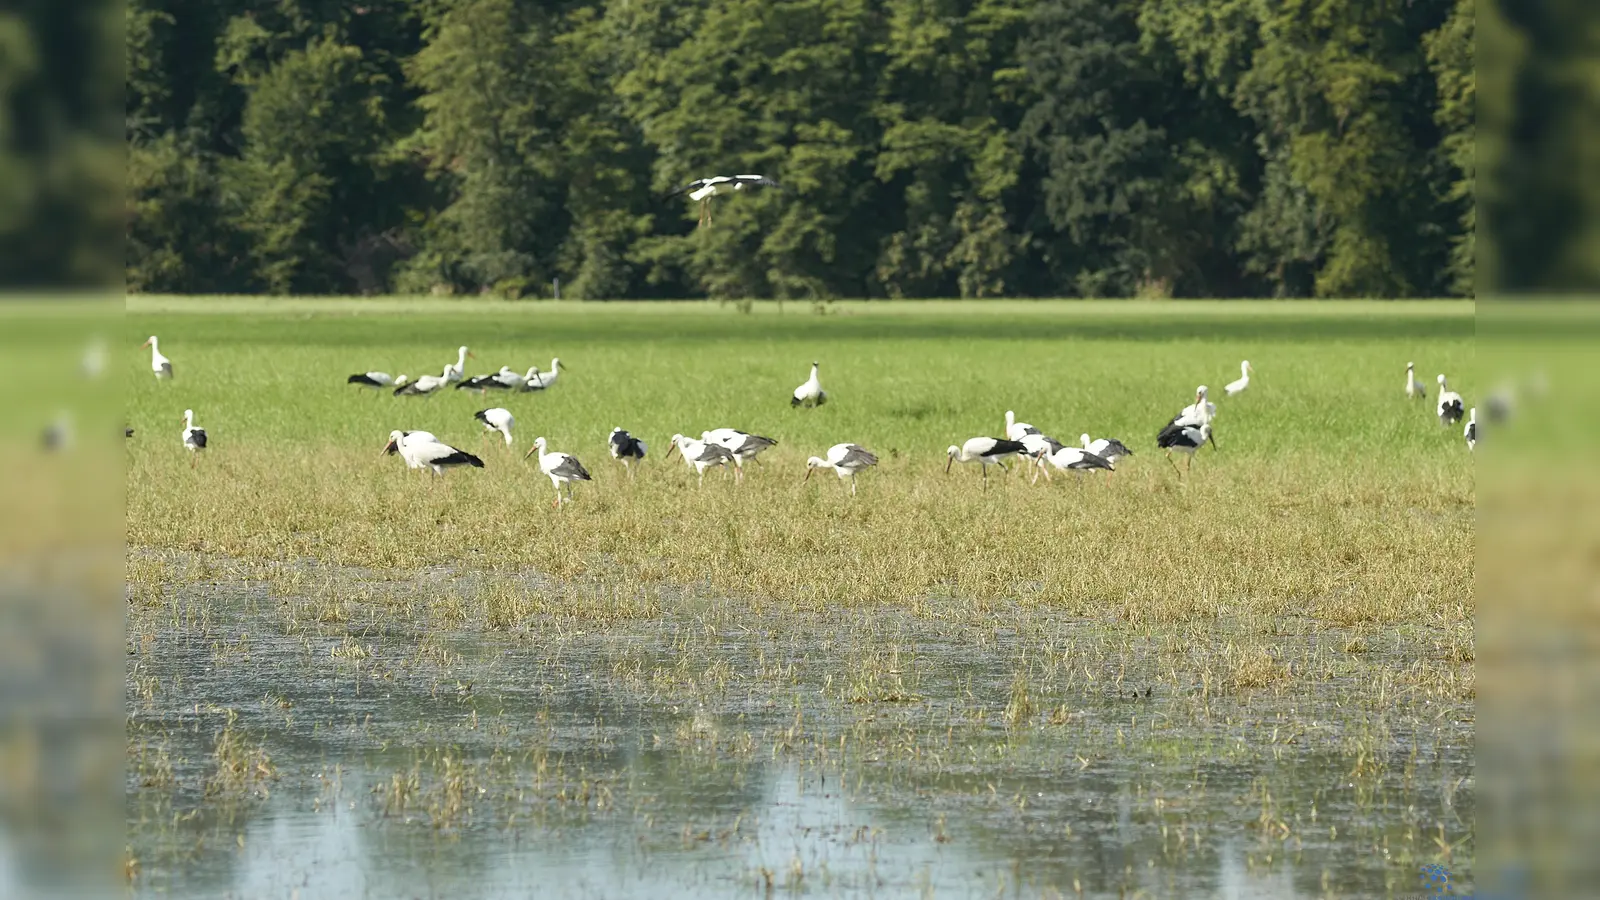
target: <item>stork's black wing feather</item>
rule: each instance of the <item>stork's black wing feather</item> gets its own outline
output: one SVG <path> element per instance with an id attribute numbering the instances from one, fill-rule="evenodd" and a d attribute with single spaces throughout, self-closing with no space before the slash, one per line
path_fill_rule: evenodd
<path id="1" fill-rule="evenodd" d="M 989 452 L 983 455 L 1001 455 L 1013 453 L 1024 453 L 1028 450 L 1023 443 L 1016 441 L 1001 439 L 1003 440 L 997 440 L 993 448 Z"/>
<path id="2" fill-rule="evenodd" d="M 713 178 L 697 179 L 662 196 L 662 201 L 696 190 L 717 179 Z"/>
<path id="3" fill-rule="evenodd" d="M 430 465 L 444 466 L 467 465 L 474 467 L 483 468 L 485 464 L 479 457 L 461 450 L 456 450 L 448 455 L 431 461 Z"/>
<path id="4" fill-rule="evenodd" d="M 196 448 L 205 449 L 208 445 L 208 440 L 206 432 L 202 429 L 194 429 L 190 434 L 190 439 Z"/>

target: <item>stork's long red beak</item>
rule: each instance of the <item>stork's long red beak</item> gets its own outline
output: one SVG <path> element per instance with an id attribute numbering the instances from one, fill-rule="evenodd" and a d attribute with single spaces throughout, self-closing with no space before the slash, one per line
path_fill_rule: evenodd
<path id="1" fill-rule="evenodd" d="M 147 339 L 141 346 L 141 350 L 142 349 L 149 346 L 151 342 Z"/>
<path id="2" fill-rule="evenodd" d="M 947 461 L 946 474 L 948 475 L 950 471 L 954 461 L 954 456 L 949 456 L 951 457 L 947 457 Z"/>
<path id="3" fill-rule="evenodd" d="M 806 475 L 804 479 L 803 478 L 803 483 L 808 482 L 810 476 L 815 470 L 808 466 Z"/>
<path id="4" fill-rule="evenodd" d="M 396 448 L 396 442 L 392 439 L 390 439 L 379 453 L 382 455 L 393 452 Z"/>

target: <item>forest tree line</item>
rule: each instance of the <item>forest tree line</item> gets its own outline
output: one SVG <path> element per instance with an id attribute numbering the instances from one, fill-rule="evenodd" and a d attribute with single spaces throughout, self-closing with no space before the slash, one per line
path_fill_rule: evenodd
<path id="1" fill-rule="evenodd" d="M 1594 65 L 1568 16 L 1547 4 L 1488 4 L 1492 34 L 1480 34 L 1473 0 L 628 0 L 532 3 L 515 0 L 129 0 L 113 33 L 126 44 L 123 111 L 126 181 L 119 215 L 79 216 L 120 227 L 129 290 L 178 292 L 550 294 L 557 278 L 566 297 L 1412 296 L 1470 294 L 1480 267 L 1508 286 L 1593 277 L 1594 233 L 1553 241 L 1548 230 L 1504 228 L 1487 254 L 1476 248 L 1477 210 L 1510 224 L 1518 204 L 1543 202 L 1553 221 L 1580 226 L 1597 203 L 1557 179 L 1587 162 L 1582 73 Z M 0 16 L 0 186 L 32 79 L 61 95 L 20 32 Z M 698 229 L 692 204 L 663 195 L 697 176 L 749 172 L 773 175 L 785 189 L 716 200 L 714 225 Z M 91 162 L 64 156 L 52 165 L 63 191 L 85 184 Z M 0 191 L 0 244 L 19 240 L 5 228 L 18 191 Z M 1475 63 L 1506 76 L 1480 103 Z M 1540 88 L 1565 86 L 1575 111 L 1568 119 Z M 62 19 L 68 4 L 37 5 L 34 20 Z M 1474 186 L 1485 160 L 1494 170 L 1483 193 Z M 92 73 L 95 54 L 79 52 L 75 64 Z M 1477 139 L 1479 109 L 1493 135 Z"/>

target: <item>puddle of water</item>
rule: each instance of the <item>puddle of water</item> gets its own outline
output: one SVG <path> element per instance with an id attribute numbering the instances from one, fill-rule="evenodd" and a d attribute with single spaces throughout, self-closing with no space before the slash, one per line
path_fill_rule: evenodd
<path id="1" fill-rule="evenodd" d="M 135 893 L 179 897 L 691 897 L 769 890 L 807 896 L 1171 896 L 1253 898 L 1390 895 L 1415 891 L 1417 864 L 1440 860 L 1438 841 L 1470 848 L 1473 808 L 1472 703 L 1417 695 L 1371 696 L 1373 675 L 1406 664 L 1383 654 L 1390 641 L 1289 691 L 1217 694 L 1173 671 L 1184 661 L 1154 635 L 1108 633 L 1106 626 L 1019 613 L 1022 625 L 983 632 L 877 611 L 850 611 L 803 622 L 710 620 L 666 612 L 658 620 L 584 631 L 563 627 L 448 633 L 384 621 L 286 629 L 278 600 L 253 586 L 221 584 L 193 588 L 207 615 L 152 617 L 129 667 L 129 840 L 140 867 Z M 272 774 L 231 795 L 215 791 L 217 737 L 223 728 L 267 755 Z M 1328 635 L 1283 638 L 1284 653 L 1320 661 Z M 1470 881 L 1470 862 L 1456 857 L 1456 880 Z M 1032 673 L 1024 697 L 1017 694 L 1016 672 Z"/>

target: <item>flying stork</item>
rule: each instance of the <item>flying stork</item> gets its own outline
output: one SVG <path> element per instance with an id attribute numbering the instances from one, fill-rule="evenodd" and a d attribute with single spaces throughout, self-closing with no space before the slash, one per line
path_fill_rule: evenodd
<path id="1" fill-rule="evenodd" d="M 718 194 L 739 192 L 759 187 L 770 187 L 782 189 L 778 182 L 768 177 L 760 175 L 735 175 L 733 176 L 714 176 L 696 180 L 671 192 L 665 199 L 688 193 L 689 199 L 700 204 L 698 225 L 710 225 L 712 220 L 710 208 L 710 199 Z"/>

